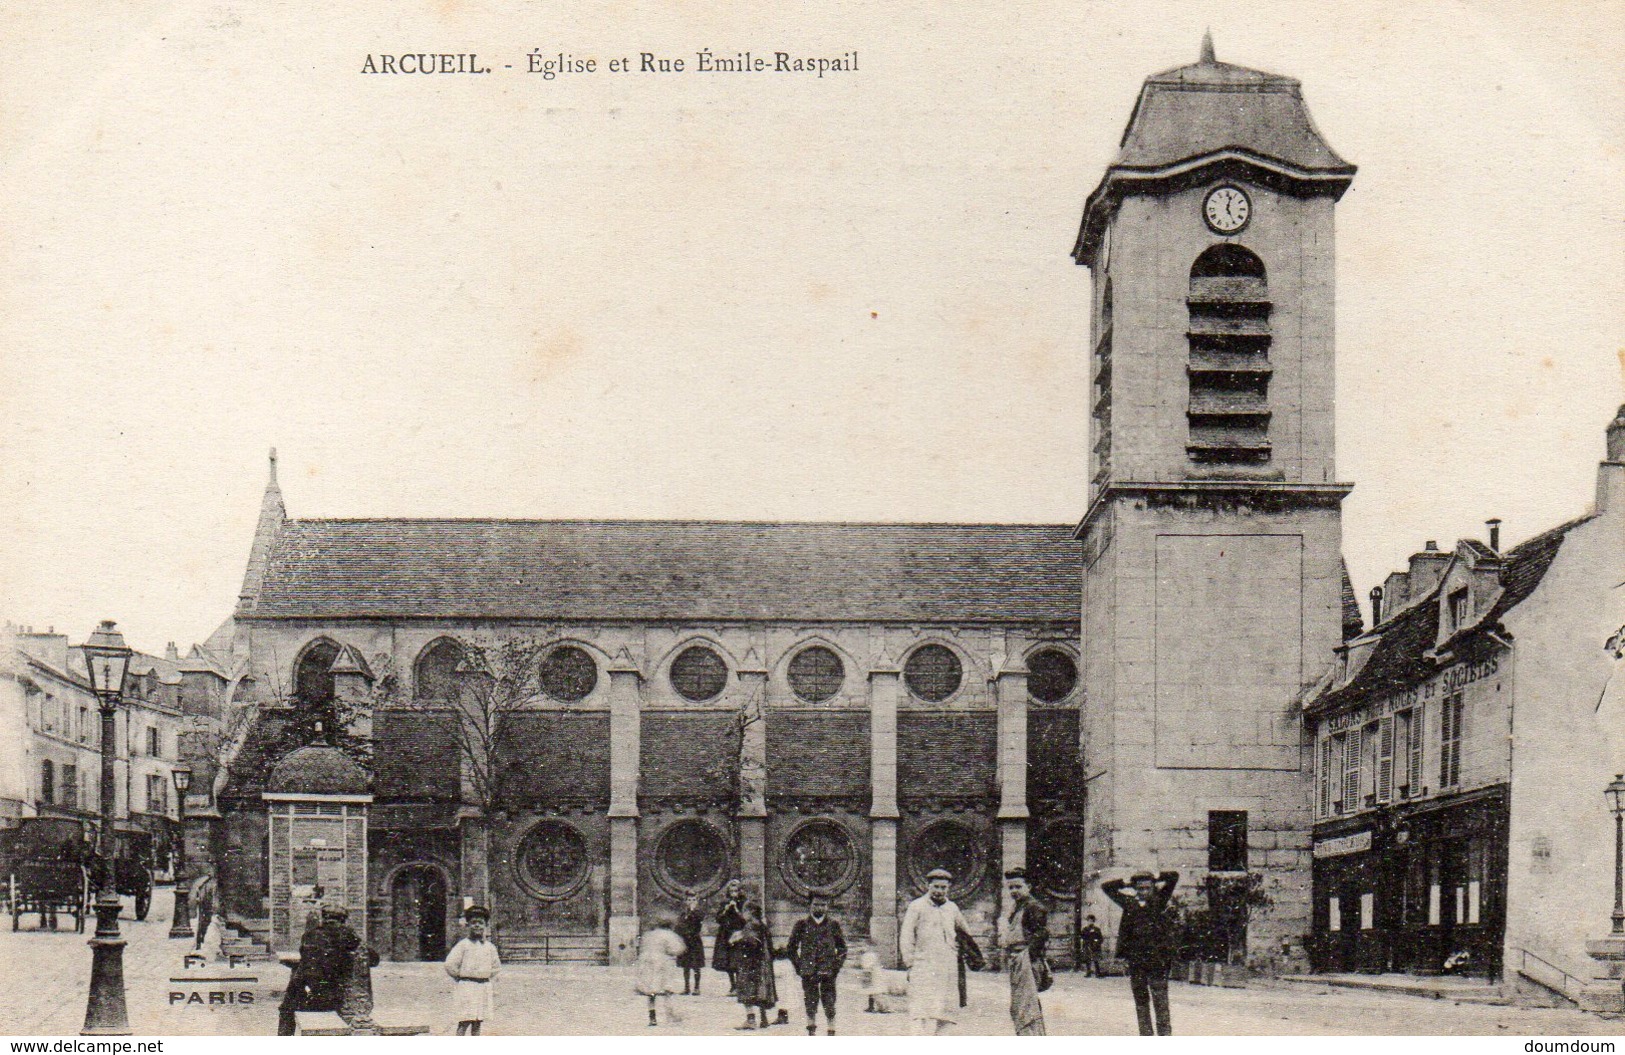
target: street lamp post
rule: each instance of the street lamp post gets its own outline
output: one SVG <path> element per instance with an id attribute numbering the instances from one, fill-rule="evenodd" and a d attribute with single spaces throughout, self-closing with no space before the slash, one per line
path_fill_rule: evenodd
<path id="1" fill-rule="evenodd" d="M 186 796 L 192 776 L 191 769 L 182 763 L 172 770 L 172 779 L 177 792 L 177 811 L 179 830 L 179 841 L 174 874 L 174 903 L 172 923 L 169 933 L 170 938 L 193 938 L 193 932 L 189 900 L 188 878 L 186 874 L 187 857 Z"/>
<path id="2" fill-rule="evenodd" d="M 101 742 L 100 827 L 97 849 L 98 892 L 95 904 L 97 927 L 89 943 L 94 952 L 83 1035 L 129 1035 L 123 975 L 123 941 L 117 924 L 122 904 L 117 892 L 114 860 L 116 717 L 132 652 L 111 620 L 104 620 L 82 648 L 92 690 L 99 701 Z"/>
<path id="3" fill-rule="evenodd" d="M 1605 789 L 1611 811 L 1614 815 L 1616 832 L 1615 849 L 1615 878 L 1614 891 L 1615 897 L 1612 918 L 1612 936 L 1625 936 L 1625 775 L 1618 775 Z"/>

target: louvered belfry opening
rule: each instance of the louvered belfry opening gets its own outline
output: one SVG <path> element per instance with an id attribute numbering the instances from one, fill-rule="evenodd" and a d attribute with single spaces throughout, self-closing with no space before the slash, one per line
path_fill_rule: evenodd
<path id="1" fill-rule="evenodd" d="M 1094 419 L 1093 473 L 1091 478 L 1092 494 L 1097 494 L 1111 474 L 1112 420 L 1112 335 L 1113 317 L 1111 281 L 1107 278 L 1102 295 L 1094 354 L 1094 371 L 1091 413 Z"/>
<path id="2" fill-rule="evenodd" d="M 1264 264 L 1253 252 L 1235 244 L 1218 244 L 1201 253 L 1191 268 L 1189 290 L 1189 438 L 1186 451 L 1196 463 L 1262 465 L 1270 460 L 1268 387 L 1270 379 L 1270 304 Z"/>

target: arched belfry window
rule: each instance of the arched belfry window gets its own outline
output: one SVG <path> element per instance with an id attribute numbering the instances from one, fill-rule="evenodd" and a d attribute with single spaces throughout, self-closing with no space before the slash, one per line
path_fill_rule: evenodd
<path id="1" fill-rule="evenodd" d="M 448 701 L 454 697 L 458 682 L 458 669 L 463 660 L 463 648 L 456 642 L 447 638 L 441 638 L 429 644 L 420 655 L 414 667 L 414 697 L 419 701 Z"/>
<path id="2" fill-rule="evenodd" d="M 1268 387 L 1270 378 L 1270 305 L 1264 264 L 1255 254 L 1241 246 L 1227 243 L 1211 246 L 1191 265 L 1189 289 L 1189 440 L 1186 451 L 1196 463 L 1263 464 L 1270 460 Z"/>
<path id="3" fill-rule="evenodd" d="M 1108 276 L 1102 291 L 1095 341 L 1092 390 L 1093 400 L 1091 410 L 1094 426 L 1092 486 L 1097 492 L 1110 475 L 1112 438 L 1112 338 L 1113 320 L 1112 285 Z"/>

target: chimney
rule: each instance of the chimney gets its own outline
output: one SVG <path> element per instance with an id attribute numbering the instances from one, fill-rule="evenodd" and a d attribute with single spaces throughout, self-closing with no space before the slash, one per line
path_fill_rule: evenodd
<path id="1" fill-rule="evenodd" d="M 177 661 L 180 659 L 177 645 L 173 640 L 166 644 L 165 658 L 170 661 Z"/>
<path id="2" fill-rule="evenodd" d="M 1502 522 L 1499 518 L 1492 518 L 1486 521 L 1486 525 L 1488 530 L 1488 545 L 1491 550 L 1500 554 L 1500 529 Z"/>
<path id="3" fill-rule="evenodd" d="M 1436 540 L 1428 540 L 1423 550 L 1410 558 L 1408 584 L 1407 591 L 1409 600 L 1416 600 L 1426 595 L 1439 581 L 1447 564 L 1451 558 L 1450 554 L 1439 551 Z"/>
<path id="4" fill-rule="evenodd" d="M 1618 463 L 1625 463 L 1625 405 L 1622 405 L 1615 417 L 1606 430 L 1606 461 Z"/>
<path id="5" fill-rule="evenodd" d="M 1372 612 L 1373 627 L 1381 623 L 1382 617 L 1383 587 L 1375 585 L 1370 591 L 1370 597 Z"/>
<path id="6" fill-rule="evenodd" d="M 1389 574 L 1382 585 L 1386 610 L 1391 615 L 1405 607 L 1409 601 L 1408 584 L 1409 576 L 1407 571 L 1397 571 Z"/>

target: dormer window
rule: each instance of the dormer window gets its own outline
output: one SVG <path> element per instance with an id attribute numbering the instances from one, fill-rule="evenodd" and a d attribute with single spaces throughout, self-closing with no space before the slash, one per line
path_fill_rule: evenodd
<path id="1" fill-rule="evenodd" d="M 1469 591 L 1467 587 L 1461 587 L 1448 595 L 1448 611 L 1450 628 L 1452 632 L 1458 630 L 1467 623 L 1470 613 Z"/>

